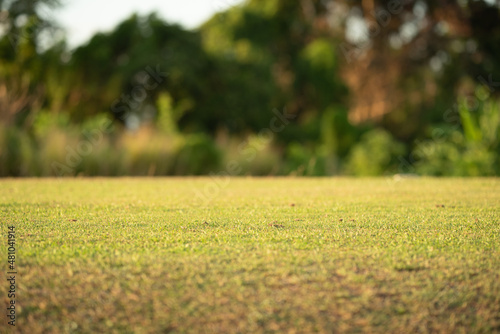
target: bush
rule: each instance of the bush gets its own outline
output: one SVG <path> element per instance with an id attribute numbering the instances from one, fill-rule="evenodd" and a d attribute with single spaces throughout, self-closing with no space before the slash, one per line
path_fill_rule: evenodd
<path id="1" fill-rule="evenodd" d="M 29 134 L 22 130 L 14 127 L 9 128 L 3 127 L 0 123 L 0 176 L 29 176 L 38 175 L 36 157 L 36 150 L 33 144 L 33 140 L 30 138 Z"/>
<path id="2" fill-rule="evenodd" d="M 391 134 L 381 129 L 375 129 L 364 134 L 361 139 L 352 149 L 348 157 L 344 170 L 346 174 L 360 176 L 374 176 L 387 174 L 395 171 L 399 157 L 405 153 L 405 148 L 403 144 L 395 140 Z"/>
<path id="3" fill-rule="evenodd" d="M 336 156 L 327 149 L 326 145 L 316 146 L 307 146 L 294 142 L 289 144 L 287 148 L 283 170 L 283 174 L 287 175 L 302 176 L 322 176 L 335 174 L 337 170 L 337 161 Z"/>
<path id="4" fill-rule="evenodd" d="M 124 169 L 120 173 L 131 175 L 151 176 L 156 175 L 170 175 L 174 173 L 176 151 L 181 143 L 178 137 L 162 134 L 150 128 L 145 127 L 133 132 L 126 132 L 121 134 L 118 138 L 117 149 L 121 152 Z"/>
<path id="5" fill-rule="evenodd" d="M 212 139 L 205 135 L 193 135 L 183 136 L 176 134 L 167 134 L 149 127 L 144 127 L 134 132 L 125 130 L 118 132 L 111 127 L 108 119 L 97 117 L 78 126 L 69 124 L 64 118 L 51 117 L 47 114 L 41 113 L 34 123 L 32 136 L 28 131 L 14 127 L 5 128 L 0 125 L 0 176 L 109 176 L 132 175 L 144 176 L 163 175 L 202 175 L 220 168 L 221 153 Z"/>
<path id="6" fill-rule="evenodd" d="M 490 101 L 480 104 L 476 111 L 470 110 L 464 102 L 460 104 L 459 112 L 462 128 L 446 131 L 446 124 L 432 132 L 439 131 L 444 134 L 441 138 L 424 141 L 419 143 L 414 150 L 414 154 L 418 159 L 415 164 L 416 171 L 420 174 L 438 176 L 487 176 L 500 175 L 499 163 L 500 145 L 498 134 L 500 130 L 500 107 L 496 101 Z"/>
<path id="7" fill-rule="evenodd" d="M 179 175 L 200 175 L 215 171 L 221 168 L 221 154 L 211 138 L 202 134 L 195 134 L 184 137 L 181 145 L 176 153 L 174 174 Z"/>

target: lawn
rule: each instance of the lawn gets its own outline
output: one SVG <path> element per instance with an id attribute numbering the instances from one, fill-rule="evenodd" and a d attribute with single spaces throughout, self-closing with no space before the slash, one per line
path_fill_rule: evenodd
<path id="1" fill-rule="evenodd" d="M 427 179 L 269 178 L 235 178 L 214 180 L 210 178 L 82 178 L 78 179 L 5 179 L 0 181 L 0 215 L 2 227 L 2 278 L 7 272 L 8 226 L 16 226 L 16 327 L 8 326 L 5 311 L 0 326 L 0 333 L 164 333 L 168 332 L 213 333 L 343 333 L 347 332 L 390 333 L 428 332 L 441 333 L 500 333 L 500 179 Z M 8 283 L 3 277 L 0 289 L 5 307 L 9 305 Z"/>

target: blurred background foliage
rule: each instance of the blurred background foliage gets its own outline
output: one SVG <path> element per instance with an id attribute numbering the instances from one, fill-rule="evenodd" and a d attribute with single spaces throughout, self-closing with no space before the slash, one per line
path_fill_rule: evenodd
<path id="1" fill-rule="evenodd" d="M 468 176 L 500 175 L 500 2 L 491 0 L 426 1 L 422 0 L 299 0 L 250 0 L 217 14 L 195 31 L 167 23 L 153 13 L 148 16 L 133 15 L 107 33 L 98 33 L 86 44 L 71 50 L 66 46 L 63 33 L 41 13 L 61 5 L 57 0 L 0 0 L 0 176 L 151 175 L 200 175 L 209 173 L 239 175 L 387 175 L 397 173 Z"/>

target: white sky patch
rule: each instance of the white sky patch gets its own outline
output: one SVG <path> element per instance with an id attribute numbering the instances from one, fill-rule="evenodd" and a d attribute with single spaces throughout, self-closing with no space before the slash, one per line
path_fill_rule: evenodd
<path id="1" fill-rule="evenodd" d="M 135 12 L 144 15 L 149 14 L 156 11 L 160 17 L 171 23 L 177 23 L 188 29 L 192 29 L 197 27 L 207 20 L 217 12 L 242 3 L 243 0 L 142 0 L 125 0 L 117 1 L 95 0 L 66 0 L 63 4 L 62 8 L 56 10 L 52 16 L 66 31 L 68 43 L 71 48 L 78 46 L 88 41 L 96 32 L 103 31 L 110 31 L 120 22 L 131 16 Z"/>

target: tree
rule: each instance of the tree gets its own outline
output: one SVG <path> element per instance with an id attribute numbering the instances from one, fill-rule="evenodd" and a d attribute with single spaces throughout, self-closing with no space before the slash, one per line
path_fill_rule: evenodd
<path id="1" fill-rule="evenodd" d="M 39 83 L 43 72 L 39 56 L 40 37 L 48 30 L 55 28 L 52 23 L 44 13 L 49 9 L 59 5 L 58 0 L 0 0 L 0 117 L 4 123 L 18 122 L 23 123 L 30 115 L 31 110 L 39 109 L 43 103 L 43 88 Z"/>
<path id="2" fill-rule="evenodd" d="M 401 138 L 409 141 L 422 134 L 429 123 L 443 121 L 443 112 L 456 102 L 457 93 L 463 94 L 468 81 L 484 82 L 486 77 L 500 78 L 500 3 L 496 1 L 471 0 L 467 1 L 381 0 L 330 1 L 330 14 L 340 25 L 336 33 L 345 38 L 339 50 L 344 56 L 345 65 L 343 75 L 352 93 L 350 119 L 357 123 L 369 120 L 379 123 Z"/>
<path id="3" fill-rule="evenodd" d="M 237 82 L 239 77 L 246 79 L 245 85 L 255 92 L 260 92 L 261 107 L 243 98 L 245 105 L 238 109 L 240 116 L 252 130 L 257 132 L 269 124 L 273 109 L 286 106 L 287 110 L 295 116 L 296 121 L 277 136 L 287 142 L 298 137 L 317 142 L 320 138 L 319 126 L 323 112 L 327 109 L 342 104 L 346 95 L 346 90 L 338 75 L 338 64 L 335 49 L 336 42 L 332 38 L 324 23 L 326 12 L 320 1 L 251 0 L 240 7 L 235 7 L 215 17 L 202 28 L 209 51 L 216 55 L 220 59 L 234 59 L 239 65 L 240 71 L 232 71 L 229 75 Z M 254 75 L 247 75 L 244 66 L 250 69 Z M 247 104 L 254 108 L 244 108 Z"/>

